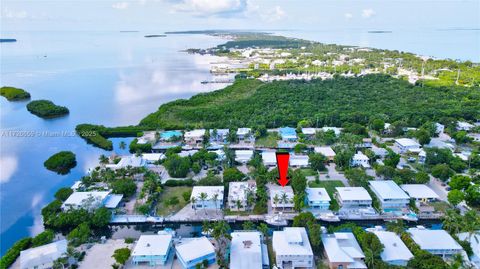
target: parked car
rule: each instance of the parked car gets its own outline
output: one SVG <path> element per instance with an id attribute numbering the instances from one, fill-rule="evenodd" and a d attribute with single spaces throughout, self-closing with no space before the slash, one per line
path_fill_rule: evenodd
<path id="1" fill-rule="evenodd" d="M 408 160 L 408 162 L 414 163 L 416 160 L 417 159 L 413 157 L 409 157 Z"/>

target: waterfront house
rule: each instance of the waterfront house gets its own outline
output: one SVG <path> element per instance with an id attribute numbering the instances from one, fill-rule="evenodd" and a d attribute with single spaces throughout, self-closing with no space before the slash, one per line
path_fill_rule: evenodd
<path id="1" fill-rule="evenodd" d="M 477 231 L 473 234 L 471 234 L 466 232 L 458 234 L 457 235 L 458 239 L 460 240 L 469 242 L 473 252 L 473 254 L 469 257 L 471 262 L 477 267 L 475 268 L 480 268 L 480 231 Z"/>
<path id="2" fill-rule="evenodd" d="M 296 131 L 294 128 L 290 127 L 281 127 L 283 128 L 279 128 L 279 133 L 281 137 L 282 141 L 289 142 L 296 142 L 297 140 L 297 136 Z"/>
<path id="3" fill-rule="evenodd" d="M 362 208 L 362 207 L 366 208 L 372 206 L 372 199 L 368 192 L 365 188 L 361 187 L 336 187 L 338 204 L 345 208 Z"/>
<path id="4" fill-rule="evenodd" d="M 84 208 L 89 210 L 93 210 L 98 208 L 104 206 L 110 193 L 110 191 L 92 191 L 88 192 L 73 192 L 64 202 L 61 207 L 63 210 Z"/>
<path id="5" fill-rule="evenodd" d="M 211 130 L 210 131 L 210 142 L 213 143 L 225 143 L 229 142 L 227 140 L 229 132 L 229 129 L 213 129 Z"/>
<path id="6" fill-rule="evenodd" d="M 132 255 L 132 264 L 137 265 L 145 263 L 151 266 L 164 265 L 169 258 L 172 247 L 173 242 L 172 238 L 172 234 L 164 233 L 165 234 L 149 235 L 141 235 L 133 250 Z"/>
<path id="7" fill-rule="evenodd" d="M 369 181 L 370 188 L 377 197 L 380 203 L 381 207 L 384 212 L 400 211 L 403 209 L 407 208 L 410 200 L 409 196 L 392 180 L 387 180 L 385 181 Z"/>
<path id="8" fill-rule="evenodd" d="M 302 128 L 301 130 L 303 135 L 307 138 L 309 139 L 313 139 L 314 138 L 316 133 L 316 129 L 314 128 Z"/>
<path id="9" fill-rule="evenodd" d="M 256 183 L 253 179 L 248 181 L 240 182 L 229 182 L 228 205 L 229 209 L 233 211 L 244 211 L 249 208 L 247 206 L 253 207 L 253 204 L 249 206 L 247 200 L 250 195 L 254 199 L 256 192 Z"/>
<path id="10" fill-rule="evenodd" d="M 328 161 L 333 162 L 336 155 L 336 154 L 332 148 L 333 147 L 328 146 L 324 146 L 322 147 L 315 147 L 314 150 L 315 153 L 324 155 L 327 159 Z"/>
<path id="11" fill-rule="evenodd" d="M 411 198 L 418 202 L 430 202 L 439 199 L 439 196 L 428 186 L 424 184 L 404 184 L 400 186 L 410 197 Z"/>
<path id="12" fill-rule="evenodd" d="M 351 162 L 351 166 L 356 167 L 360 166 L 364 168 L 370 168 L 369 159 L 367 156 L 360 151 L 358 151 L 352 158 Z"/>
<path id="13" fill-rule="evenodd" d="M 329 208 L 331 199 L 327 192 L 325 188 L 312 188 L 308 187 L 307 189 L 306 187 L 306 194 L 307 204 L 311 209 L 324 210 L 328 210 Z"/>
<path id="14" fill-rule="evenodd" d="M 195 269 L 197 264 L 202 264 L 205 259 L 209 265 L 214 264 L 216 261 L 215 251 L 214 247 L 210 241 L 205 237 L 201 237 L 199 238 L 184 238 L 180 240 L 175 247 L 177 257 L 183 269 Z"/>
<path id="15" fill-rule="evenodd" d="M 156 143 L 156 131 L 144 131 L 142 136 L 137 138 L 137 144 L 145 144 L 149 143 L 152 144 Z"/>
<path id="16" fill-rule="evenodd" d="M 253 137 L 254 138 L 251 128 L 238 128 L 237 133 L 237 138 L 242 142 L 252 142 Z"/>
<path id="17" fill-rule="evenodd" d="M 446 258 L 451 258 L 454 254 L 459 254 L 464 250 L 461 246 L 445 230 L 429 230 L 422 226 L 418 226 L 415 228 L 410 228 L 406 230 L 410 235 L 414 242 L 423 250 L 430 252 L 431 254 L 440 256 L 445 259 Z"/>
<path id="18" fill-rule="evenodd" d="M 281 210 L 284 211 L 292 211 L 294 206 L 293 197 L 294 199 L 294 193 L 292 187 L 289 185 L 283 187 L 274 185 L 270 187 L 270 202 L 272 209 L 276 210 L 277 211 Z"/>
<path id="19" fill-rule="evenodd" d="M 408 138 L 401 138 L 395 140 L 395 145 L 399 150 L 400 153 L 415 152 L 420 152 L 421 148 L 420 149 L 421 145 L 419 143 L 412 139 Z"/>
<path id="20" fill-rule="evenodd" d="M 132 168 L 145 167 L 147 164 L 147 160 L 143 159 L 141 156 L 137 156 L 133 154 L 133 155 L 126 156 L 122 156 L 119 162 L 115 164 L 116 163 L 110 164 L 106 164 L 104 167 L 109 168 L 114 170 L 124 168 Z"/>
<path id="21" fill-rule="evenodd" d="M 176 141 L 180 140 L 182 137 L 182 132 L 177 130 L 171 130 L 169 131 L 165 131 L 160 133 L 160 140 L 165 142 Z"/>
<path id="22" fill-rule="evenodd" d="M 279 269 L 288 268 L 314 268 L 314 255 L 305 228 L 301 227 L 285 227 L 283 231 L 274 231 L 272 239 L 273 252 L 275 253 L 276 265 Z"/>
<path id="23" fill-rule="evenodd" d="M 391 265 L 400 266 L 406 266 L 409 260 L 413 258 L 413 255 L 398 235 L 392 232 L 380 230 L 374 230 L 373 233 L 377 236 L 379 240 L 384 246 L 384 248 L 380 256 L 383 261 Z"/>
<path id="24" fill-rule="evenodd" d="M 328 261 L 329 267 L 331 269 L 366 269 L 367 267 L 364 262 L 365 256 L 356 239 L 352 232 L 339 232 L 338 233 L 328 234 L 322 234 L 322 243 L 324 247 L 325 255 Z"/>
<path id="25" fill-rule="evenodd" d="M 191 196 L 190 200 L 195 199 L 195 203 L 191 205 L 195 208 L 199 209 L 203 208 L 208 209 L 219 209 L 223 208 L 224 190 L 224 186 L 194 186 L 192 190 Z M 203 200 L 199 197 L 206 196 Z"/>
<path id="26" fill-rule="evenodd" d="M 236 150 L 235 153 L 235 161 L 241 163 L 241 164 L 245 164 L 252 159 L 254 152 L 253 150 Z"/>
<path id="27" fill-rule="evenodd" d="M 157 162 L 166 158 L 165 154 L 159 153 L 143 153 L 141 157 L 147 164 L 153 164 Z"/>
<path id="28" fill-rule="evenodd" d="M 204 129 L 197 129 L 193 130 L 185 132 L 184 136 L 184 140 L 186 144 L 193 145 L 199 144 L 203 142 L 203 140 L 206 130 Z"/>
<path id="29" fill-rule="evenodd" d="M 67 240 L 64 239 L 41 246 L 24 250 L 20 252 L 20 269 L 43 269 L 52 268 L 55 260 L 62 257 L 66 257 L 67 247 Z"/>
<path id="30" fill-rule="evenodd" d="M 469 131 L 475 127 L 476 126 L 467 122 L 459 121 L 457 123 L 456 129 L 459 131 Z"/>
<path id="31" fill-rule="evenodd" d="M 276 158 L 276 152 L 274 151 L 264 151 L 261 153 L 263 164 L 268 167 L 272 167 L 277 165 Z"/>
<path id="32" fill-rule="evenodd" d="M 260 269 L 265 268 L 269 268 L 268 251 L 266 245 L 261 242 L 263 237 L 261 233 L 257 231 L 237 231 L 232 233 L 231 232 L 232 241 L 231 239 L 230 254 L 230 269 L 251 269 L 255 268 Z"/>

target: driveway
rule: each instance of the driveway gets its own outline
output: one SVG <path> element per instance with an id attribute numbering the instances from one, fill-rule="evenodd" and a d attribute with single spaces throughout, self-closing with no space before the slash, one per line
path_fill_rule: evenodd
<path id="1" fill-rule="evenodd" d="M 441 186 L 441 185 L 443 182 L 437 179 L 430 175 L 430 181 L 428 184 L 429 187 L 434 190 L 437 195 L 438 195 L 440 200 L 449 202 L 448 201 L 447 194 L 448 196 L 448 191 L 445 190 L 445 187 Z"/>
<path id="2" fill-rule="evenodd" d="M 103 244 L 98 243 L 94 245 L 86 251 L 86 255 L 83 261 L 79 265 L 79 269 L 104 268 L 113 268 L 110 266 L 116 262 L 112 256 L 115 250 L 120 248 L 124 248 L 128 247 L 132 250 L 133 244 L 126 244 L 122 238 L 117 240 L 108 240 Z"/>
<path id="3" fill-rule="evenodd" d="M 319 178 L 321 181 L 340 180 L 346 187 L 350 186 L 348 180 L 344 175 L 344 174 L 337 171 L 336 168 L 336 164 L 334 163 L 330 163 L 330 164 L 326 166 L 327 170 L 327 173 L 321 173 Z"/>

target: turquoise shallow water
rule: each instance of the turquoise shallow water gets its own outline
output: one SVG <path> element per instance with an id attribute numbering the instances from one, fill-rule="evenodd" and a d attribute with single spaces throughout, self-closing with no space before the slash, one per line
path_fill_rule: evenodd
<path id="1" fill-rule="evenodd" d="M 68 107 L 71 113 L 67 117 L 51 120 L 44 120 L 31 115 L 25 108 L 26 102 L 11 103 L 1 98 L 0 103 L 0 231 L 1 255 L 18 239 L 42 231 L 40 209 L 51 200 L 56 190 L 63 186 L 69 186 L 97 162 L 99 155 L 106 152 L 88 145 L 72 133 L 77 124 L 86 122 L 113 126 L 135 124 L 147 114 L 156 110 L 160 104 L 179 98 L 187 98 L 197 93 L 214 90 L 225 86 L 221 84 L 200 84 L 201 80 L 210 80 L 209 63 L 219 60 L 213 57 L 190 55 L 178 51 L 194 47 L 204 48 L 219 44 L 224 41 L 217 38 L 199 35 L 172 35 L 165 38 L 144 38 L 142 32 L 123 33 L 121 32 L 1 32 L 2 38 L 16 38 L 18 43 L 1 43 L 0 84 L 24 88 L 32 94 L 32 99 L 47 99 Z M 394 30 L 389 34 L 371 34 L 365 29 L 349 29 L 342 31 L 283 31 L 279 34 L 316 40 L 322 42 L 405 50 L 427 55 L 480 61 L 479 30 L 451 31 L 430 30 L 400 31 Z M 46 170 L 43 166 L 44 159 L 61 150 L 72 150 L 77 154 L 78 166 L 68 175 L 60 176 Z M 127 139 L 114 139 L 115 147 L 122 140 Z M 14 133 L 8 131 L 27 131 L 22 133 Z"/>

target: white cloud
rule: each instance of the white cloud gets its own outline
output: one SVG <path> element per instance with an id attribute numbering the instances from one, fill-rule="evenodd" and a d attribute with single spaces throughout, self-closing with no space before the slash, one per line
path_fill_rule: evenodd
<path id="1" fill-rule="evenodd" d="M 8 9 L 10 8 L 4 8 L 2 11 L 2 17 L 10 19 L 24 19 L 28 17 L 28 13 L 24 10 L 19 10 L 19 11 Z"/>
<path id="2" fill-rule="evenodd" d="M 350 19 L 354 17 L 353 16 L 351 13 L 345 13 L 344 16 L 348 21 Z"/>
<path id="3" fill-rule="evenodd" d="M 220 15 L 230 14 L 235 13 L 240 13 L 244 12 L 247 8 L 247 0 L 190 0 L 180 0 L 173 6 L 173 10 L 177 12 L 185 12 L 192 13 L 199 16 Z"/>
<path id="4" fill-rule="evenodd" d="M 127 9 L 129 7 L 129 3 L 127 2 L 116 2 L 118 3 L 114 3 L 112 6 L 112 8 L 122 10 Z"/>
<path id="5" fill-rule="evenodd" d="M 12 156 L 8 156 L 4 157 L 0 157 L 0 167 L 3 169 L 0 169 L 0 183 L 5 183 L 9 181 L 11 177 L 17 169 L 18 165 L 18 162 L 16 157 Z"/>
<path id="6" fill-rule="evenodd" d="M 369 18 L 373 16 L 375 16 L 376 12 L 373 9 L 369 8 L 367 9 L 363 9 L 362 12 L 362 17 L 365 18 Z"/>

